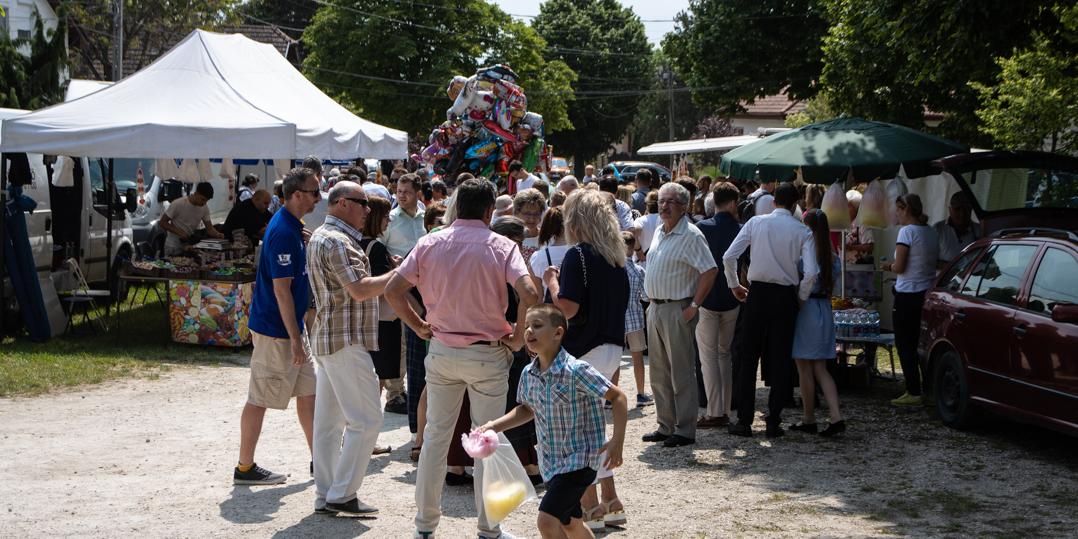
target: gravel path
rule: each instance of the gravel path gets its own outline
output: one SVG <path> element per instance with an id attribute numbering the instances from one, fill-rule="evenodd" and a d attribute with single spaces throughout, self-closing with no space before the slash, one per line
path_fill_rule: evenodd
<path id="1" fill-rule="evenodd" d="M 1007 422 L 967 434 L 945 429 L 927 411 L 897 412 L 885 405 L 894 388 L 878 381 L 876 391 L 842 395 L 851 428 L 843 440 L 827 440 L 791 433 L 779 440 L 735 438 L 719 431 L 701 431 L 696 446 L 669 450 L 641 442 L 640 436 L 654 428 L 653 408 L 631 411 L 624 469 L 619 470 L 619 491 L 629 510 L 629 525 L 606 534 L 611 537 L 857 537 L 887 535 L 916 536 L 1072 536 L 1078 528 L 1078 440 Z M 0 485 L 0 536 L 285 537 L 411 537 L 415 470 L 407 455 L 410 437 L 405 416 L 388 414 L 379 443 L 393 445 L 392 455 L 373 458 L 360 497 L 382 510 L 377 520 L 357 520 L 312 514 L 313 484 L 307 472 L 309 457 L 293 412 L 269 412 L 257 453 L 259 464 L 292 475 L 284 486 L 234 487 L 230 472 L 237 456 L 239 412 L 246 395 L 248 369 L 225 363 L 218 367 L 178 367 L 156 380 L 124 380 L 82 390 L 33 398 L 0 400 Z M 475 537 L 474 503 L 470 489 L 447 487 L 440 537 Z M 529 504 L 508 518 L 505 529 L 533 538 L 537 504 Z M 626 368 L 622 375 L 624 388 L 632 373 Z"/>

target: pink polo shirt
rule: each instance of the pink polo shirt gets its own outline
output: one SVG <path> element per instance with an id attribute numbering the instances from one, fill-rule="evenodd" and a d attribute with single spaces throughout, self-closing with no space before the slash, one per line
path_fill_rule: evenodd
<path id="1" fill-rule="evenodd" d="M 445 229 L 422 237 L 398 269 L 398 273 L 418 288 L 427 311 L 426 321 L 431 324 L 434 337 L 450 347 L 465 347 L 477 341 L 496 341 L 512 331 L 504 316 L 509 303 L 506 283 L 513 284 L 530 273 L 516 243 L 491 231 L 481 220 L 457 220 Z"/>

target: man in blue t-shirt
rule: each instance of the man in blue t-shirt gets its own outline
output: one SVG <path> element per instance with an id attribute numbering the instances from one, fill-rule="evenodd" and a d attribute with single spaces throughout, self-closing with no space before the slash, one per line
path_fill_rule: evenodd
<path id="1" fill-rule="evenodd" d="M 317 174 L 309 168 L 301 167 L 290 170 L 283 181 L 284 204 L 267 225 L 260 253 L 248 326 L 252 333 L 253 350 L 250 365 L 249 396 L 241 417 L 240 457 L 234 472 L 234 484 L 248 485 L 279 484 L 285 481 L 285 475 L 271 472 L 254 464 L 254 454 L 266 409 L 286 409 L 292 397 L 296 397 L 298 417 L 310 450 L 311 443 L 315 395 L 315 375 L 303 320 L 310 300 L 302 217 L 312 211 L 321 199 Z"/>

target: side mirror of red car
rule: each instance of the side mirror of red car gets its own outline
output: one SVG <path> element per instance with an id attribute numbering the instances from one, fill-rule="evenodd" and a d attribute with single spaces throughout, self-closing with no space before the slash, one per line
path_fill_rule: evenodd
<path id="1" fill-rule="evenodd" d="M 1052 320 L 1061 323 L 1065 323 L 1078 324 L 1078 305 L 1072 304 L 1057 304 L 1052 311 Z"/>

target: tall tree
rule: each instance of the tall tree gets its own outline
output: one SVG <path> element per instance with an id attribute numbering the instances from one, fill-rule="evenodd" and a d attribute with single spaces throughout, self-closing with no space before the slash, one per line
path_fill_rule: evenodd
<path id="1" fill-rule="evenodd" d="M 66 81 L 61 77 L 68 65 L 67 47 L 65 42 L 66 26 L 62 18 L 54 32 L 45 29 L 40 18 L 35 18 L 33 35 L 28 39 L 11 40 L 5 32 L 0 37 L 0 107 L 13 108 L 37 109 L 63 101 L 66 90 Z"/>
<path id="2" fill-rule="evenodd" d="M 533 26 L 549 45 L 544 54 L 547 59 L 564 61 L 578 76 L 576 90 L 577 98 L 569 104 L 568 113 L 574 129 L 555 133 L 548 138 L 559 152 L 573 154 L 577 174 L 581 175 L 587 160 L 608 149 L 612 143 L 622 138 L 633 121 L 642 96 L 648 91 L 653 74 L 650 60 L 651 48 L 647 40 L 643 24 L 635 14 L 616 0 L 548 0 L 541 7 L 539 15 L 533 20 Z"/>
<path id="3" fill-rule="evenodd" d="M 691 0 L 688 10 L 677 15 L 677 28 L 663 40 L 663 49 L 690 86 L 701 90 L 694 92 L 697 101 L 718 113 L 733 113 L 738 111 L 740 102 L 785 91 L 792 99 L 803 100 L 815 95 L 820 74 L 823 67 L 820 47 L 828 26 L 820 0 Z"/>
<path id="4" fill-rule="evenodd" d="M 276 25 L 293 37 L 299 38 L 303 31 L 310 23 L 319 7 L 319 3 L 313 0 L 252 0 L 238 9 L 239 14 L 252 23 L 267 23 Z"/>
<path id="5" fill-rule="evenodd" d="M 824 0 L 831 26 L 824 42 L 824 69 L 822 81 L 828 90 L 831 106 L 837 111 L 922 128 L 925 108 L 947 115 L 939 129 L 942 134 L 970 144 L 984 144 L 987 138 L 979 130 L 980 123 L 975 113 L 979 105 L 979 96 L 970 83 L 991 83 L 1000 69 L 993 58 L 1009 54 L 1014 48 L 1029 46 L 1033 27 L 1047 28 L 1059 24 L 1044 12 L 1051 0 L 984 0 L 976 2 L 938 2 L 934 0 Z"/>
<path id="6" fill-rule="evenodd" d="M 648 82 L 650 91 L 641 99 L 636 115 L 629 129 L 630 146 L 632 150 L 657 142 L 686 139 L 692 137 L 697 126 L 708 114 L 693 100 L 692 93 L 686 90 L 684 79 L 675 69 L 663 70 L 663 66 L 669 66 L 669 62 L 662 51 L 655 51 L 652 62 L 653 68 L 648 79 L 641 77 L 641 82 Z M 673 139 L 670 132 L 672 116 Z M 664 80 L 666 76 L 672 77 L 671 81 Z"/>
<path id="7" fill-rule="evenodd" d="M 154 59 L 178 39 L 198 28 L 211 30 L 222 25 L 232 24 L 238 21 L 234 9 L 240 0 L 124 0 L 123 37 L 124 57 L 138 59 L 128 67 L 138 70 Z M 112 80 L 114 23 L 112 15 L 113 0 L 63 0 L 62 4 L 70 29 L 70 44 L 74 76 L 99 80 Z M 125 67 L 125 76 L 130 74 Z"/>
<path id="8" fill-rule="evenodd" d="M 1047 150 L 1078 154 L 1078 131 L 1074 130 L 1078 122 L 1078 6 L 1060 4 L 1052 10 L 1059 18 L 1063 29 L 1055 35 L 1037 31 L 1031 48 L 1016 51 L 1008 57 L 996 59 L 1001 71 L 993 84 L 972 83 L 983 103 L 976 113 L 984 123 L 982 130 L 1000 146 L 1009 149 Z"/>
<path id="9" fill-rule="evenodd" d="M 303 35 L 309 52 L 304 64 L 308 77 L 327 93 L 367 119 L 423 136 L 446 119 L 444 111 L 452 105 L 444 91 L 453 75 L 472 75 L 480 65 L 495 60 L 507 61 L 517 70 L 531 109 L 547 116 L 548 131 L 569 126 L 564 103 L 572 97 L 572 73 L 564 63 L 550 61 L 534 53 L 546 47 L 539 35 L 484 0 L 428 0 L 421 4 L 405 4 L 397 0 L 355 0 L 321 6 Z"/>

